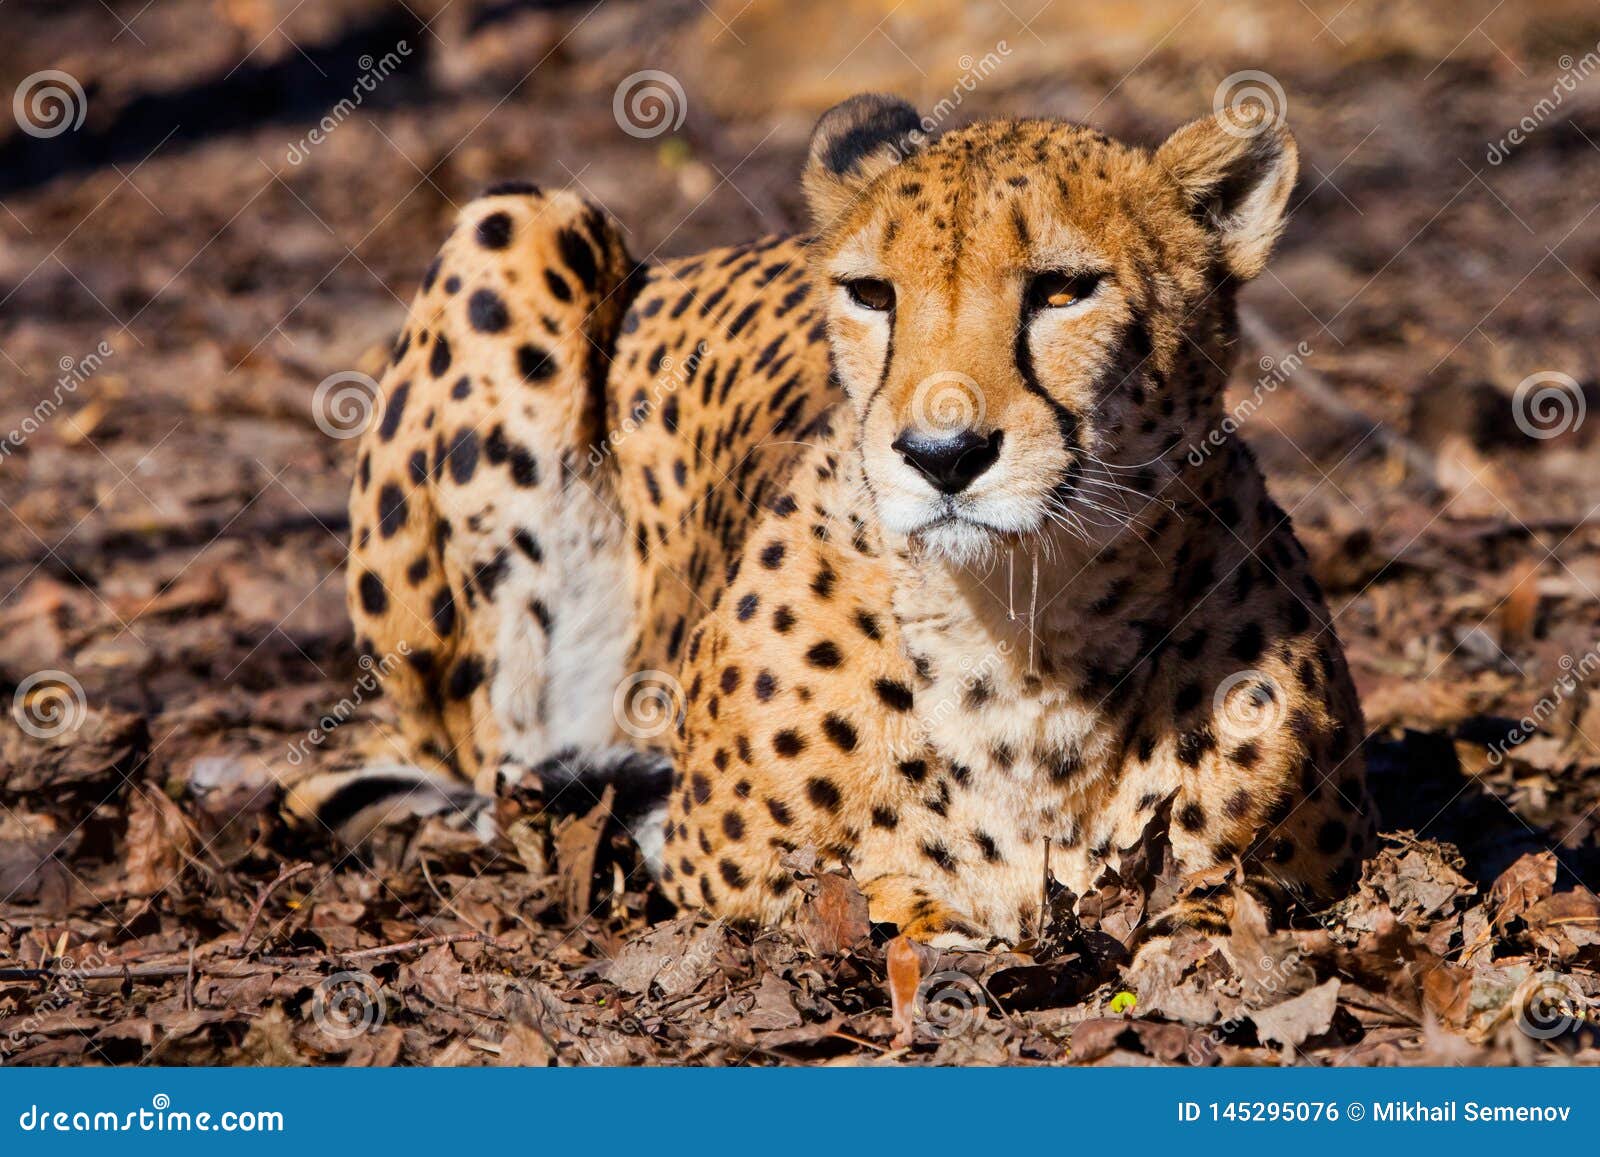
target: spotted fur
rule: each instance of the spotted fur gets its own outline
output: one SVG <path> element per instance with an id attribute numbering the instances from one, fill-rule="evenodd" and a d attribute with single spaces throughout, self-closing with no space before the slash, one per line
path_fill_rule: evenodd
<path id="1" fill-rule="evenodd" d="M 819 121 L 803 178 L 816 225 L 809 238 L 773 238 L 635 269 L 605 215 L 568 194 L 505 192 L 472 203 L 430 271 L 385 382 L 387 414 L 365 437 L 352 502 L 351 605 L 363 646 L 380 654 L 408 641 L 414 659 L 388 682 L 418 761 L 491 792 L 508 769 L 535 768 L 558 752 L 633 746 L 670 756 L 674 771 L 657 868 L 662 889 L 679 904 L 755 921 L 782 920 L 798 897 L 780 858 L 807 845 L 856 874 L 876 918 L 926 940 L 1014 938 L 1037 929 L 1043 872 L 1080 892 L 1168 806 L 1174 855 L 1189 872 L 1238 863 L 1263 894 L 1326 900 L 1352 883 L 1373 823 L 1359 753 L 1362 719 L 1334 629 L 1304 553 L 1243 442 L 1222 430 L 1222 395 L 1236 340 L 1235 290 L 1265 265 L 1295 177 L 1295 144 L 1281 125 L 1195 121 L 1152 152 L 1059 121 L 989 121 L 926 141 L 911 108 L 888 97 L 855 97 Z M 679 692 L 657 727 L 642 729 L 624 692 L 652 679 Z"/>

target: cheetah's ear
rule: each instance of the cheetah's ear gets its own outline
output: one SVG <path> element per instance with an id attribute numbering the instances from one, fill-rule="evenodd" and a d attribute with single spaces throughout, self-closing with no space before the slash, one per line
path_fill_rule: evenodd
<path id="1" fill-rule="evenodd" d="M 881 94 L 861 94 L 839 103 L 822 115 L 813 131 L 802 183 L 816 230 L 823 231 L 846 210 L 864 187 L 926 141 L 921 120 L 913 107 L 898 98 Z"/>
<path id="2" fill-rule="evenodd" d="M 1231 111 L 1197 120 L 1175 131 L 1156 151 L 1156 160 L 1176 180 L 1186 196 L 1196 219 L 1220 236 L 1229 272 L 1243 280 L 1260 274 L 1285 223 L 1285 209 L 1299 169 L 1297 144 L 1280 118 L 1261 108 L 1253 112 Z"/>

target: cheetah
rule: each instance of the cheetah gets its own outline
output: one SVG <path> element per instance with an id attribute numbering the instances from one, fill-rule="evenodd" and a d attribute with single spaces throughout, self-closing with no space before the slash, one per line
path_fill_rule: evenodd
<path id="1" fill-rule="evenodd" d="M 1297 173 L 1297 145 L 1281 122 L 1202 117 L 1150 150 L 1054 119 L 989 120 L 932 137 L 911 105 L 863 94 L 824 113 L 813 132 L 801 180 L 813 230 L 654 263 L 634 263 L 609 216 L 574 193 L 502 186 L 470 204 L 427 272 L 383 384 L 383 412 L 363 437 L 351 499 L 350 607 L 364 653 L 410 652 L 388 678 L 410 759 L 306 796 L 330 825 L 377 816 L 397 792 L 438 791 L 456 807 L 531 780 L 550 798 L 604 780 L 636 789 L 627 816 L 664 894 L 679 905 L 749 922 L 781 922 L 801 898 L 783 858 L 802 848 L 855 875 L 875 921 L 935 944 L 1022 938 L 1041 929 L 1041 879 L 1082 894 L 1157 815 L 1169 815 L 1171 855 L 1188 874 L 1231 867 L 1261 896 L 1320 904 L 1352 885 L 1375 822 L 1360 757 L 1362 715 L 1331 619 L 1302 547 L 1222 406 L 1237 340 L 1236 293 L 1269 259 Z M 1184 919 L 1226 921 L 1223 901 L 1190 901 Z"/>

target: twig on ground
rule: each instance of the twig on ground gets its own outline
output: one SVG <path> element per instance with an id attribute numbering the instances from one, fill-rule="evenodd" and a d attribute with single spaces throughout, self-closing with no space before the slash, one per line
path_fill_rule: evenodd
<path id="1" fill-rule="evenodd" d="M 226 978 L 240 978 L 258 974 L 269 968 L 311 966 L 377 958 L 454 943 L 482 943 L 501 951 L 514 951 L 511 947 L 481 932 L 443 934 L 348 952 L 324 952 L 293 956 L 258 956 L 247 962 L 227 961 L 228 967 L 214 967 L 191 958 L 187 961 L 130 965 L 117 965 L 84 969 L 44 966 L 0 968 L 0 983 L 38 981 L 68 978 L 78 981 L 103 980 L 160 980 L 204 974 Z"/>
<path id="2" fill-rule="evenodd" d="M 503 951 L 512 951 L 511 947 L 482 932 L 444 934 L 420 938 L 400 943 L 341 953 L 327 953 L 329 957 L 338 960 L 372 959 L 418 949 L 430 948 L 445 944 L 466 943 L 482 943 Z"/>
<path id="3" fill-rule="evenodd" d="M 236 951 L 241 954 L 246 951 L 250 938 L 258 923 L 266 902 L 273 892 L 284 883 L 313 867 L 312 863 L 301 863 L 291 867 L 287 866 L 280 869 L 278 876 L 261 888 L 240 938 Z"/>

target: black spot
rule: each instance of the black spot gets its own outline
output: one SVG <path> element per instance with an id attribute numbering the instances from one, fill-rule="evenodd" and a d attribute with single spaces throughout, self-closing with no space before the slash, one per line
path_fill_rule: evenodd
<path id="1" fill-rule="evenodd" d="M 1206 823 L 1206 818 L 1204 810 L 1198 803 L 1190 802 L 1178 812 L 1177 821 L 1181 827 L 1190 832 L 1197 833 L 1204 830 Z"/>
<path id="2" fill-rule="evenodd" d="M 855 749 L 858 739 L 856 730 L 848 721 L 837 715 L 829 714 L 823 719 L 823 730 L 828 739 L 843 752 L 850 753 Z"/>
<path id="3" fill-rule="evenodd" d="M 378 514 L 378 526 L 380 537 L 388 539 L 404 526 L 407 516 L 407 504 L 404 494 L 397 485 L 391 482 L 384 484 L 379 493 L 377 502 Z"/>
<path id="4" fill-rule="evenodd" d="M 436 632 L 442 636 L 451 635 L 455 622 L 455 602 L 451 592 L 447 586 L 441 589 L 435 597 L 431 617 Z"/>
<path id="5" fill-rule="evenodd" d="M 730 887 L 739 888 L 744 887 L 747 881 L 740 868 L 729 859 L 723 858 L 719 863 L 719 872 Z"/>
<path id="6" fill-rule="evenodd" d="M 375 573 L 364 572 L 358 582 L 358 587 L 361 604 L 367 614 L 375 616 L 383 614 L 388 608 L 388 597 L 381 581 Z"/>
<path id="7" fill-rule="evenodd" d="M 824 669 L 833 669 L 839 667 L 843 660 L 842 654 L 835 643 L 825 640 L 815 644 L 805 652 L 805 659 L 810 665 Z"/>
<path id="8" fill-rule="evenodd" d="M 795 616 L 788 606 L 781 606 L 774 611 L 773 621 L 774 629 L 781 634 L 785 634 L 792 629 L 796 621 Z"/>
<path id="9" fill-rule="evenodd" d="M 532 343 L 522 343 L 516 350 L 518 371 L 524 382 L 543 382 L 549 380 L 555 373 L 557 365 L 551 353 L 543 348 Z"/>
<path id="10" fill-rule="evenodd" d="M 874 682 L 874 689 L 881 702 L 892 710 L 899 712 L 909 711 L 915 702 L 912 690 L 903 683 L 892 679 L 880 678 Z"/>
<path id="11" fill-rule="evenodd" d="M 1204 755 L 1215 747 L 1215 738 L 1209 727 L 1202 727 L 1182 733 L 1177 740 L 1175 753 L 1180 762 L 1189 767 L 1196 767 Z"/>
<path id="12" fill-rule="evenodd" d="M 1080 753 L 1074 749 L 1069 749 L 1061 752 L 1052 760 L 1049 774 L 1053 782 L 1058 784 L 1066 782 L 1078 775 L 1083 769 L 1083 762 Z"/>
<path id="13" fill-rule="evenodd" d="M 765 804 L 774 821 L 783 826 L 789 826 L 792 822 L 792 814 L 788 806 L 782 802 L 771 798 L 766 798 Z"/>
<path id="14" fill-rule="evenodd" d="M 463 374 L 452 386 L 450 395 L 453 400 L 463 400 L 471 394 L 471 382 L 469 376 Z"/>
<path id="15" fill-rule="evenodd" d="M 735 337 L 749 324 L 761 307 L 761 300 L 758 298 L 748 303 L 729 324 L 727 334 L 729 338 Z"/>
<path id="16" fill-rule="evenodd" d="M 454 482 L 459 485 L 464 485 L 470 481 L 475 472 L 479 455 L 479 439 L 477 433 L 472 429 L 463 426 L 455 435 L 446 455 L 449 472 Z"/>
<path id="17" fill-rule="evenodd" d="M 516 446 L 511 449 L 510 458 L 510 475 L 515 485 L 522 488 L 530 488 L 537 485 L 539 478 L 537 462 L 532 453 L 524 447 Z"/>
<path id="18" fill-rule="evenodd" d="M 429 366 L 430 373 L 436 378 L 443 376 L 448 370 L 452 362 L 452 356 L 449 342 L 445 335 L 441 333 L 435 343 L 430 355 Z"/>
<path id="19" fill-rule="evenodd" d="M 945 845 L 941 842 L 935 841 L 933 842 L 924 842 L 921 846 L 921 850 L 924 856 L 935 863 L 938 867 L 947 872 L 954 872 L 956 868 L 956 860 Z"/>
<path id="20" fill-rule="evenodd" d="M 839 789 L 831 780 L 824 777 L 813 777 L 808 779 L 806 787 L 808 798 L 818 807 L 831 813 L 838 812 L 841 802 L 841 795 Z"/>
<path id="21" fill-rule="evenodd" d="M 597 285 L 598 267 L 593 249 L 587 239 L 573 229 L 565 228 L 558 233 L 558 245 L 562 260 L 589 293 L 593 293 Z"/>
<path id="22" fill-rule="evenodd" d="M 504 331 L 510 324 L 509 313 L 502 299 L 494 291 L 487 289 L 478 289 L 473 292 L 468 301 L 468 319 L 473 328 L 479 332 L 492 334 Z"/>
<path id="23" fill-rule="evenodd" d="M 759 597 L 752 592 L 741 596 L 736 605 L 736 616 L 739 621 L 748 621 L 755 613 L 759 604 Z"/>
<path id="24" fill-rule="evenodd" d="M 920 759 L 901 761 L 898 765 L 899 772 L 910 782 L 914 784 L 920 784 L 926 777 L 928 769 L 925 761 Z"/>
<path id="25" fill-rule="evenodd" d="M 378 431 L 380 442 L 390 442 L 397 431 L 404 412 L 409 395 L 410 380 L 401 382 L 393 388 L 386 401 L 383 415 Z"/>
<path id="26" fill-rule="evenodd" d="M 1236 635 L 1230 652 L 1242 662 L 1252 662 L 1261 655 L 1264 645 L 1263 631 L 1257 622 L 1249 622 Z"/>
<path id="27" fill-rule="evenodd" d="M 1319 851 L 1330 855 L 1340 850 L 1345 846 L 1348 836 L 1348 829 L 1342 821 L 1331 818 L 1322 824 L 1317 833 L 1317 844 Z"/>
<path id="28" fill-rule="evenodd" d="M 777 690 L 777 681 L 774 675 L 769 671 L 763 670 L 757 677 L 754 684 L 754 691 L 758 700 L 765 701 L 770 700 Z"/>
<path id="29" fill-rule="evenodd" d="M 825 563 L 815 577 L 811 585 L 811 589 L 819 598 L 826 600 L 831 598 L 837 578 L 836 572 Z"/>
<path id="30" fill-rule="evenodd" d="M 736 690 L 740 681 L 740 670 L 734 666 L 727 666 L 721 674 L 720 685 L 724 694 L 730 694 Z"/>
<path id="31" fill-rule="evenodd" d="M 785 758 L 792 758 L 800 754 L 805 749 L 805 741 L 795 730 L 786 729 L 773 734 L 773 747 L 777 754 Z"/>
<path id="32" fill-rule="evenodd" d="M 502 211 L 498 211 L 488 215 L 480 220 L 476 228 L 476 237 L 479 244 L 484 247 L 495 250 L 504 249 L 510 244 L 513 223 L 509 214 Z"/>
<path id="33" fill-rule="evenodd" d="M 456 663 L 448 678 L 446 692 L 452 700 L 466 700 L 482 684 L 484 676 L 483 663 L 477 655 L 468 655 Z"/>
<path id="34" fill-rule="evenodd" d="M 514 544 L 533 562 L 539 564 L 543 562 L 544 557 L 542 548 L 535 537 L 525 528 L 519 528 L 513 535 Z"/>
<path id="35" fill-rule="evenodd" d="M 774 570 L 781 566 L 785 553 L 784 543 L 775 541 L 763 548 L 759 557 L 760 562 L 763 567 L 770 570 Z"/>
<path id="36" fill-rule="evenodd" d="M 544 272 L 546 286 L 553 297 L 562 303 L 570 302 L 572 298 L 572 291 L 566 280 L 553 270 L 547 268 Z"/>
<path id="37" fill-rule="evenodd" d="M 894 830 L 898 825 L 898 815 L 893 809 L 882 806 L 875 806 L 872 810 L 872 820 L 873 826 L 887 830 Z"/>
<path id="38" fill-rule="evenodd" d="M 856 625 L 868 639 L 875 641 L 881 640 L 882 636 L 881 628 L 876 618 L 866 610 L 859 610 L 855 616 Z"/>
<path id="39" fill-rule="evenodd" d="M 973 839 L 978 845 L 984 860 L 989 863 L 998 863 L 1001 858 L 997 844 L 993 837 L 981 830 L 974 830 Z"/>
<path id="40" fill-rule="evenodd" d="M 485 599 L 493 601 L 495 591 L 505 572 L 507 560 L 507 552 L 502 549 L 487 561 L 477 564 L 473 573 L 473 582 L 476 588 L 481 591 Z"/>

